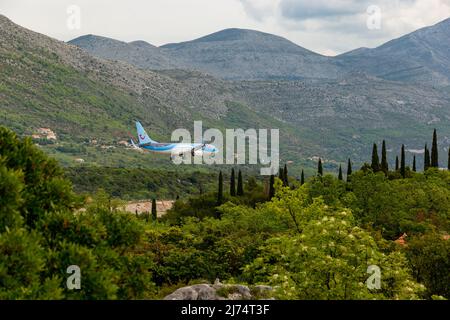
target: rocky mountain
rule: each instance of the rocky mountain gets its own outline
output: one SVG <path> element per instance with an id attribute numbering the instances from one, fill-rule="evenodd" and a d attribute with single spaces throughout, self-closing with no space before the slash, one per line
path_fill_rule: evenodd
<path id="1" fill-rule="evenodd" d="M 161 48 L 175 59 L 182 62 L 182 66 L 186 68 L 203 71 L 220 78 L 237 80 L 242 79 L 248 80 L 263 79 L 292 79 L 315 78 L 335 78 L 340 71 L 330 58 L 315 53 L 299 46 L 281 37 L 257 31 L 241 29 L 228 29 L 191 41 L 165 45 Z"/>
<path id="2" fill-rule="evenodd" d="M 173 57 L 169 57 L 159 48 L 144 41 L 136 41 L 128 43 L 104 37 L 92 35 L 85 35 L 72 40 L 69 43 L 84 49 L 95 56 L 97 56 L 105 59 L 123 61 L 140 68 L 152 70 L 169 69 L 176 69 L 179 65 Z"/>
<path id="3" fill-rule="evenodd" d="M 257 31 L 241 29 L 228 29 L 191 41 L 164 45 L 159 48 L 149 45 L 137 46 L 134 42 L 129 44 L 114 40 L 95 36 L 84 36 L 70 41 L 70 43 L 78 46 L 95 55 L 103 58 L 128 62 L 140 68 L 153 70 L 168 69 L 181 69 L 201 71 L 222 79 L 244 80 L 267 79 L 336 78 L 341 71 L 339 67 L 328 57 L 322 56 L 299 46 L 281 37 Z"/>
<path id="4" fill-rule="evenodd" d="M 424 85 L 443 86 L 450 85 L 450 18 L 432 26 L 423 28 L 373 49 L 362 48 L 336 57 L 336 60 L 347 70 L 364 72 L 384 79 L 414 83 Z"/>
<path id="5" fill-rule="evenodd" d="M 226 29 L 195 40 L 179 43 L 168 44 L 158 48 L 145 44 L 138 46 L 134 43 L 126 43 L 94 36 L 87 36 L 76 39 L 70 42 L 97 56 L 104 58 L 125 61 L 140 68 L 157 70 L 166 69 L 184 69 L 201 71 L 222 79 L 239 80 L 290 80 L 313 79 L 336 79 L 343 76 L 348 77 L 355 73 L 362 73 L 388 80 L 443 87 L 450 84 L 450 18 L 432 26 L 421 29 L 373 49 L 360 48 L 336 57 L 325 57 L 301 47 L 281 37 L 257 31 L 241 29 Z"/>
<path id="6" fill-rule="evenodd" d="M 25 29 L 15 24 L 4 16 L 0 16 L 0 44 L 1 88 L 0 95 L 2 103 L 2 123 L 7 123 L 22 131 L 33 125 L 50 126 L 66 133 L 82 136 L 96 134 L 105 125 L 110 128 L 102 135 L 115 134 L 112 129 L 125 131 L 132 119 L 142 119 L 143 123 L 151 124 L 155 131 L 165 131 L 190 122 L 196 112 L 204 118 L 213 120 L 225 115 L 227 111 L 226 103 L 231 97 L 227 90 L 213 91 L 218 81 L 205 79 L 202 83 L 203 90 L 197 90 L 159 73 L 139 69 L 123 62 L 114 62 L 96 57 L 77 47 Z"/>

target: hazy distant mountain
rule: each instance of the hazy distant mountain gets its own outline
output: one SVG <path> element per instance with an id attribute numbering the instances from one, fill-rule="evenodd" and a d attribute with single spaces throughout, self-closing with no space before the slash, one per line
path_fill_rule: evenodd
<path id="1" fill-rule="evenodd" d="M 450 85 L 450 18 L 433 26 L 421 29 L 397 39 L 391 41 L 375 49 L 361 48 L 333 58 L 320 55 L 299 46 L 281 37 L 257 31 L 241 29 L 228 29 L 191 41 L 164 45 L 159 48 L 146 44 L 125 43 L 99 37 L 89 36 L 74 39 L 72 43 L 99 57 L 124 61 L 144 69 L 177 69 L 198 70 L 223 79 L 242 80 L 262 80 L 335 79 L 354 73 L 363 73 L 389 80 L 418 83 L 422 85 L 432 85 L 443 86 Z"/>
<path id="2" fill-rule="evenodd" d="M 71 40 L 69 43 L 84 49 L 90 53 L 96 56 L 107 59 L 123 61 L 141 68 L 153 70 L 166 69 L 172 69 L 177 68 L 177 64 L 172 57 L 167 57 L 159 48 L 144 41 L 136 41 L 128 43 L 104 37 L 92 35 L 87 35 Z"/>
<path id="3" fill-rule="evenodd" d="M 243 79 L 247 80 L 260 79 L 291 79 L 314 78 L 335 78 L 339 72 L 339 68 L 334 65 L 332 59 L 325 57 L 303 48 L 281 37 L 257 31 L 240 29 L 228 29 L 191 41 L 161 46 L 165 52 L 178 61 L 182 62 L 184 67 L 206 72 L 214 76 L 226 79 Z"/>
<path id="4" fill-rule="evenodd" d="M 450 85 L 450 18 L 433 26 L 420 29 L 402 37 L 391 41 L 381 46 L 374 49 L 370 49 L 364 48 L 352 51 L 337 57 L 336 60 L 340 62 L 345 69 L 352 70 L 362 71 L 378 77 L 391 80 L 411 82 L 417 83 L 422 85 L 426 84 L 433 85 Z"/>
<path id="5" fill-rule="evenodd" d="M 78 46 L 99 57 L 128 62 L 138 67 L 152 70 L 169 69 L 184 69 L 201 71 L 222 79 L 247 80 L 322 78 L 335 78 L 341 71 L 329 57 L 322 56 L 301 47 L 281 37 L 256 31 L 240 29 L 227 29 L 192 41 L 165 45 L 159 48 L 145 43 L 126 43 L 106 38 L 95 36 L 84 36 L 70 41 L 70 43 Z"/>

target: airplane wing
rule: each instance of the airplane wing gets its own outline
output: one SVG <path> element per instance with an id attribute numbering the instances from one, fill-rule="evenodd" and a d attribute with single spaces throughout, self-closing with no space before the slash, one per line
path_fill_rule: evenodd
<path id="1" fill-rule="evenodd" d="M 198 145 L 194 147 L 188 149 L 182 150 L 176 153 L 180 156 L 183 156 L 189 154 L 191 154 L 191 156 L 195 156 L 194 155 L 197 150 L 202 150 L 206 145 L 206 143 L 205 143 Z"/>
<path id="2" fill-rule="evenodd" d="M 201 149 L 205 148 L 206 144 L 207 143 L 204 143 L 200 145 L 193 148 L 192 149 L 193 153 L 194 152 L 198 150 L 202 150 Z"/>

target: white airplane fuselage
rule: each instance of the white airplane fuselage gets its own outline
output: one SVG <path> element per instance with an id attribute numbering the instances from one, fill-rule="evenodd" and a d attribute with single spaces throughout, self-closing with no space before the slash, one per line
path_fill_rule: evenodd
<path id="1" fill-rule="evenodd" d="M 131 138 L 131 142 L 134 147 L 150 151 L 155 153 L 164 154 L 168 154 L 172 157 L 189 155 L 194 156 L 205 156 L 214 157 L 219 151 L 216 147 L 210 144 L 200 143 L 160 143 L 153 140 L 149 137 L 145 130 L 139 122 L 136 122 L 136 127 L 138 135 L 138 145 Z"/>

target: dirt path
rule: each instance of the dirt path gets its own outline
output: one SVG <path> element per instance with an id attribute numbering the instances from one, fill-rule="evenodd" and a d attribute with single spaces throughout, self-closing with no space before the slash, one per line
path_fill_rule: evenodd
<path id="1" fill-rule="evenodd" d="M 125 211 L 132 213 L 136 213 L 137 210 L 138 214 L 144 213 L 147 213 L 151 211 L 151 200 L 145 200 L 141 201 L 135 201 L 127 203 L 125 207 L 124 206 Z M 168 210 L 172 208 L 173 204 L 176 201 L 172 200 L 159 200 L 161 201 L 156 201 L 157 209 L 157 216 L 160 217 L 164 215 L 167 211 Z"/>

